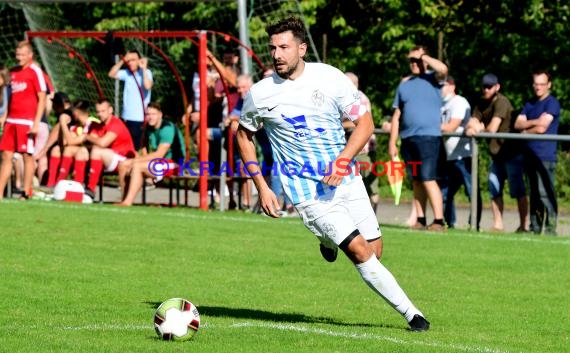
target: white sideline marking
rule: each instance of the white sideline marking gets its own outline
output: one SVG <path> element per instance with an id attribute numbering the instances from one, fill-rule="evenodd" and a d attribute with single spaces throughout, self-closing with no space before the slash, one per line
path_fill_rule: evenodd
<path id="1" fill-rule="evenodd" d="M 547 242 L 543 237 L 535 236 L 515 237 L 507 235 L 493 235 L 473 233 L 466 232 L 468 231 L 454 234 L 432 234 L 432 236 L 470 237 L 489 240 L 519 242 L 534 242 L 543 244 L 562 245 L 570 246 L 570 239 L 558 237 L 549 237 Z M 42 206 L 65 209 L 87 209 L 92 212 L 131 214 L 146 216 L 157 216 L 151 211 L 144 210 L 139 207 L 129 208 L 131 207 L 97 207 L 97 205 L 87 205 L 53 201 L 54 202 L 43 202 Z M 199 215 L 180 211 L 169 210 L 159 216 L 168 217 L 208 220 L 213 218 L 246 223 L 263 223 L 276 222 L 272 218 L 261 216 L 257 218 L 249 217 L 245 218 L 228 215 L 224 215 L 219 213 Z M 301 220 L 297 217 L 279 219 L 280 222 L 302 224 Z M 398 232 L 413 233 L 417 232 L 406 229 L 399 229 Z M 23 204 L 19 201 L 5 200 L 10 203 Z M 388 234 L 384 230 L 383 234 Z"/>
<path id="2" fill-rule="evenodd" d="M 242 322 L 229 325 L 215 325 L 204 323 L 201 324 L 200 328 L 230 328 L 234 329 L 257 328 L 295 332 L 353 339 L 361 339 L 385 341 L 397 344 L 432 347 L 446 351 L 453 350 L 465 352 L 484 353 L 509 353 L 511 352 L 485 347 L 473 346 L 457 344 L 448 344 L 437 342 L 430 342 L 412 339 L 404 339 L 383 335 L 367 333 L 345 332 L 316 328 L 312 328 L 299 325 L 289 324 L 280 324 L 249 322 Z M 128 325 L 110 324 L 94 324 L 82 326 L 68 326 L 60 328 L 67 331 L 121 331 L 146 330 L 153 330 L 152 325 L 129 324 Z M 410 335 L 415 335 L 418 333 L 410 333 Z"/>
<path id="3" fill-rule="evenodd" d="M 156 216 L 156 213 L 143 210 L 139 207 L 99 207 L 92 205 L 79 205 L 71 203 L 59 202 L 53 201 L 55 202 L 47 202 L 44 204 L 48 207 L 67 209 L 78 209 L 89 210 L 89 212 L 117 213 L 124 214 L 131 214 L 147 216 Z M 218 213 L 214 217 L 208 214 L 200 215 L 185 213 L 178 211 L 170 210 L 160 215 L 162 217 L 170 217 L 208 220 L 213 218 L 248 223 L 267 223 L 273 221 L 272 218 L 260 216 L 259 218 L 247 218 L 225 215 Z M 298 218 L 284 218 L 280 221 L 292 222 L 293 221 L 299 222 Z"/>
<path id="4" fill-rule="evenodd" d="M 382 335 L 366 333 L 345 332 L 341 332 L 323 329 L 311 328 L 290 324 L 275 324 L 246 322 L 244 323 L 233 324 L 231 327 L 239 328 L 244 327 L 251 327 L 266 328 L 287 331 L 294 331 L 336 337 L 360 339 L 381 340 L 404 345 L 408 345 L 425 346 L 443 349 L 445 351 L 452 349 L 466 352 L 487 353 L 508 353 L 510 352 L 485 347 L 469 346 L 457 344 L 447 344 L 435 342 L 430 342 L 415 340 L 408 340 Z M 418 333 L 409 333 L 413 335 Z"/>

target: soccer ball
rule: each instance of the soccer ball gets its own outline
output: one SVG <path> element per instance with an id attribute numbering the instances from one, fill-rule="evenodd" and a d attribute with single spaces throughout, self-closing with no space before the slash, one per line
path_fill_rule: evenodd
<path id="1" fill-rule="evenodd" d="M 159 337 L 164 340 L 185 341 L 190 340 L 199 329 L 200 321 L 200 316 L 196 307 L 188 300 L 181 298 L 171 298 L 162 303 L 157 309 L 154 316 L 154 328 Z"/>

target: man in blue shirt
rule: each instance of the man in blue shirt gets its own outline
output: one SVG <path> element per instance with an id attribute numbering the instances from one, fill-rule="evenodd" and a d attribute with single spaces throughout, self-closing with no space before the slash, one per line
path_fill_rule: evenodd
<path id="1" fill-rule="evenodd" d="M 557 141 L 529 140 L 526 145 L 525 156 L 530 189 L 530 230 L 537 234 L 545 233 L 551 235 L 556 235 L 557 215 L 558 209 L 554 184 L 557 155 Z M 533 74 L 533 87 L 536 97 L 532 100 L 526 103 L 515 121 L 515 128 L 523 133 L 536 134 L 557 134 L 559 125 L 560 105 L 557 99 L 550 94 L 551 82 L 551 75 L 545 71 L 538 71 Z"/>
<path id="2" fill-rule="evenodd" d="M 428 55 L 426 49 L 422 46 L 416 46 L 409 52 L 408 57 L 412 74 L 409 79 L 404 79 L 398 87 L 393 106 L 402 112 L 401 116 L 395 117 L 392 122 L 389 145 L 389 154 L 393 158 L 399 154 L 396 145 L 399 135 L 401 139 L 401 150 L 403 158 L 407 165 L 407 173 L 412 179 L 414 198 L 418 217 L 413 229 L 425 229 L 433 231 L 445 231 L 442 194 L 437 182 L 441 162 L 440 151 L 442 144 L 442 136 L 440 128 L 442 102 L 441 93 L 441 86 L 447 75 L 448 69 L 446 65 L 439 60 Z M 428 198 L 434 213 L 434 222 L 426 227 L 425 209 Z M 409 162 L 422 162 L 415 175 Z M 433 71 L 428 71 L 429 66 Z"/>
<path id="3" fill-rule="evenodd" d="M 111 69 L 108 74 L 110 77 L 124 82 L 123 94 L 122 111 L 121 117 L 125 122 L 133 140 L 136 151 L 141 148 L 142 133 L 146 107 L 148 106 L 151 98 L 151 89 L 153 85 L 153 77 L 152 73 L 147 67 L 148 62 L 146 58 L 141 58 L 140 53 L 136 50 L 129 50 L 123 58 L 124 59 L 118 61 Z M 128 68 L 120 69 L 125 62 Z"/>

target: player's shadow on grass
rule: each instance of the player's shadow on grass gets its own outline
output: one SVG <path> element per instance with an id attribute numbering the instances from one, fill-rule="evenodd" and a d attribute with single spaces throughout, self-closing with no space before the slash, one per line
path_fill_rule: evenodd
<path id="1" fill-rule="evenodd" d="M 351 323 L 339 321 L 329 317 L 319 316 L 312 316 L 296 313 L 282 313 L 251 309 L 222 307 L 214 306 L 198 306 L 197 308 L 201 315 L 208 317 L 228 317 L 240 319 L 249 319 L 267 321 L 293 323 L 325 324 L 342 326 L 359 327 L 399 328 L 395 326 L 378 324 L 362 323 Z M 145 302 L 156 309 L 161 303 L 159 302 Z"/>

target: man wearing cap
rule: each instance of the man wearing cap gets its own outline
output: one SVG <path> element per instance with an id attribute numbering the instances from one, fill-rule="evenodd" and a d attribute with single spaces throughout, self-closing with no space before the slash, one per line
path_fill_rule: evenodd
<path id="1" fill-rule="evenodd" d="M 517 232 L 525 232 L 528 218 L 528 203 L 523 176 L 524 163 L 520 145 L 516 140 L 494 138 L 489 140 L 489 150 L 492 161 L 488 178 L 490 195 L 492 200 L 492 209 L 494 221 L 491 231 L 504 231 L 503 214 L 503 191 L 505 178 L 509 180 L 510 196 L 517 199 L 520 223 Z M 501 87 L 498 77 L 491 72 L 482 77 L 482 96 L 474 107 L 473 112 L 466 129 L 466 135 L 472 136 L 480 132 L 499 133 L 517 132 L 512 128 L 512 118 L 513 108 L 508 98 L 499 92 Z"/>
<path id="2" fill-rule="evenodd" d="M 448 227 L 453 228 L 456 222 L 456 218 L 454 200 L 455 195 L 463 184 L 466 194 L 470 201 L 472 187 L 471 180 L 471 159 L 472 155 L 470 139 L 463 137 L 454 137 L 446 138 L 445 145 L 445 150 L 447 158 L 445 170 L 445 175 L 440 182 L 444 203 L 444 216 Z M 456 93 L 456 84 L 453 77 L 448 76 L 442 90 L 442 94 L 444 105 L 442 109 L 441 124 L 441 131 L 463 133 L 468 122 L 471 117 L 471 107 L 467 100 L 462 96 Z M 477 218 L 476 229 L 479 230 L 482 210 L 482 204 L 480 191 L 478 187 L 477 192 Z M 473 225 L 471 216 L 469 222 L 472 227 Z"/>

